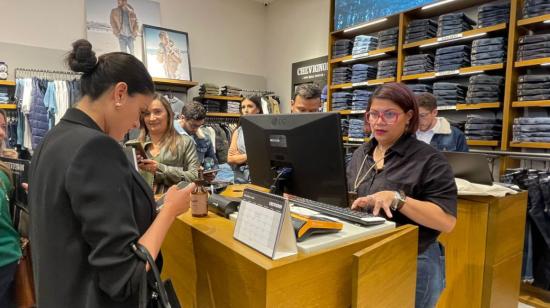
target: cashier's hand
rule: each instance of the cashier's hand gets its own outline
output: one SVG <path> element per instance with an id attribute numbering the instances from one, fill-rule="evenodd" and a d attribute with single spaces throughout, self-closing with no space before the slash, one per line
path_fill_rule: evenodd
<path id="1" fill-rule="evenodd" d="M 377 216 L 382 208 L 388 218 L 392 218 L 392 215 L 390 207 L 395 197 L 395 192 L 391 191 L 382 191 L 377 193 L 363 197 L 357 198 L 352 205 L 351 209 L 366 208 L 372 208 L 373 215 Z"/>
<path id="2" fill-rule="evenodd" d="M 141 159 L 143 160 L 139 161 L 138 166 L 141 170 L 153 173 L 154 175 L 158 169 L 158 162 L 154 160 L 148 159 Z"/>
<path id="3" fill-rule="evenodd" d="M 164 205 L 162 211 L 170 211 L 173 216 L 176 217 L 184 213 L 189 209 L 190 205 L 191 193 L 195 188 L 195 184 L 191 183 L 184 188 L 180 189 L 175 185 L 169 188 L 165 196 Z"/>

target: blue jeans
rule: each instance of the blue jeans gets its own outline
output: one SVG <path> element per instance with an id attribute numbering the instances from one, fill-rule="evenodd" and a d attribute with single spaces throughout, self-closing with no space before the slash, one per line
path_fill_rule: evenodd
<path id="1" fill-rule="evenodd" d="M 14 278 L 18 262 L 16 262 L 0 267 L 0 307 L 5 308 L 16 308 L 15 304 L 13 300 L 13 286 Z"/>
<path id="2" fill-rule="evenodd" d="M 119 38 L 120 51 L 128 53 L 134 55 L 134 38 L 130 36 L 127 36 L 119 35 L 118 40 Z"/>
<path id="3" fill-rule="evenodd" d="M 424 308 L 435 307 L 441 293 L 445 287 L 445 258 L 444 247 L 439 242 L 431 243 L 426 250 L 417 257 L 417 270 L 416 293 L 415 308 Z"/>

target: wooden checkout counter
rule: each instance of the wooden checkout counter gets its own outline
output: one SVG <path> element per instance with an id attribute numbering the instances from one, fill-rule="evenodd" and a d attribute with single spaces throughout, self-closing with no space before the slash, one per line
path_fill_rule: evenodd
<path id="1" fill-rule="evenodd" d="M 211 213 L 205 218 L 195 218 L 188 212 L 177 219 L 170 229 L 162 248 L 164 260 L 163 276 L 171 278 L 183 307 L 351 307 L 414 307 L 418 227 L 406 225 L 334 247 L 311 253 L 303 253 L 278 260 L 272 260 L 241 243 L 233 239 L 234 222 Z M 521 193 L 502 198 L 486 197 L 460 197 L 458 207 L 458 219 L 455 229 L 449 234 L 442 235 L 440 239 L 446 248 L 446 287 L 437 307 L 518 307 L 527 193 Z"/>

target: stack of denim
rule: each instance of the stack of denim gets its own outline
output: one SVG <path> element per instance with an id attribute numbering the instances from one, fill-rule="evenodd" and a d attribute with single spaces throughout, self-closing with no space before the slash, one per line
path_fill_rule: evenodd
<path id="1" fill-rule="evenodd" d="M 352 55 L 357 55 L 366 53 L 373 50 L 377 49 L 378 43 L 378 38 L 374 36 L 361 35 L 357 35 L 359 36 L 356 36 L 353 44 Z"/>
<path id="2" fill-rule="evenodd" d="M 334 58 L 338 58 L 350 55 L 353 45 L 353 41 L 348 39 L 339 39 L 334 42 L 332 48 L 332 57 Z"/>
<path id="3" fill-rule="evenodd" d="M 518 78 L 517 94 L 519 102 L 520 101 L 550 100 L 550 75 L 523 75 Z"/>
<path id="4" fill-rule="evenodd" d="M 535 117 L 531 118 L 527 117 L 514 118 L 513 133 L 513 141 L 522 142 L 539 142 L 550 143 L 550 117 Z"/>
<path id="5" fill-rule="evenodd" d="M 496 37 L 494 38 L 486 38 L 474 40 L 472 43 L 471 58 L 471 65 L 476 66 L 502 63 L 506 62 L 506 39 L 503 37 Z"/>
<path id="6" fill-rule="evenodd" d="M 471 104 L 482 103 L 497 102 L 501 102 L 503 90 L 504 82 L 504 77 L 500 76 L 491 76 L 489 75 L 481 74 L 470 77 L 469 82 L 468 90 L 466 99 L 466 103 Z"/>
<path id="7" fill-rule="evenodd" d="M 7 87 L 0 87 L 0 104 L 5 104 L 9 102 L 9 96 Z"/>
<path id="8" fill-rule="evenodd" d="M 332 84 L 341 84 L 350 82 L 351 78 L 352 69 L 350 67 L 344 66 L 346 67 L 338 67 L 333 69 L 332 74 Z"/>
<path id="9" fill-rule="evenodd" d="M 464 103 L 466 91 L 465 87 L 458 83 L 442 82 L 437 82 L 433 84 L 433 93 L 436 98 L 438 106 L 453 106 L 457 104 Z"/>
<path id="10" fill-rule="evenodd" d="M 423 84 L 410 84 L 406 85 L 411 89 L 412 92 L 416 94 L 425 93 L 432 93 L 433 91 L 433 87 L 429 85 Z"/>
<path id="11" fill-rule="evenodd" d="M 349 131 L 349 119 L 341 119 L 341 128 L 342 136 L 347 136 Z"/>
<path id="12" fill-rule="evenodd" d="M 437 33 L 437 22 L 430 19 L 422 19 L 418 20 L 414 20 L 409 23 L 407 27 L 405 39 L 405 43 L 410 43 L 418 41 L 435 37 Z"/>
<path id="13" fill-rule="evenodd" d="M 374 66 L 366 64 L 356 64 L 352 66 L 352 75 L 351 82 L 354 83 L 362 82 L 366 81 L 370 79 L 375 79 L 377 75 L 377 68 Z"/>
<path id="14" fill-rule="evenodd" d="M 525 0 L 522 13 L 523 13 L 523 18 L 529 18 L 543 15 L 548 14 L 550 14 L 550 2 L 546 0 Z"/>
<path id="15" fill-rule="evenodd" d="M 479 115 L 467 115 L 467 120 L 465 126 L 465 135 L 466 139 L 473 140 L 499 140 L 501 136 L 501 120 L 499 119 L 486 117 Z"/>
<path id="16" fill-rule="evenodd" d="M 332 110 L 337 111 L 345 110 L 349 110 L 351 105 L 353 95 L 351 92 L 347 91 L 341 91 L 339 92 L 333 92 L 332 95 Z"/>
<path id="17" fill-rule="evenodd" d="M 379 61 L 378 64 L 377 79 L 389 78 L 396 77 L 397 66 L 397 62 L 396 58 L 391 60 L 387 60 Z"/>
<path id="18" fill-rule="evenodd" d="M 380 31 L 378 35 L 378 48 L 380 49 L 395 46 L 397 46 L 398 42 L 398 29 L 399 28 L 395 27 L 382 31 Z"/>
<path id="19" fill-rule="evenodd" d="M 349 126 L 348 137 L 351 138 L 365 138 L 365 130 L 364 125 L 365 127 L 364 119 L 360 118 L 362 119 L 350 119 L 349 122 Z"/>
<path id="20" fill-rule="evenodd" d="M 478 28 L 488 27 L 494 25 L 502 23 L 509 23 L 510 2 L 502 4 L 492 4 L 494 3 L 478 6 Z"/>
<path id="21" fill-rule="evenodd" d="M 215 84 L 209 83 L 205 83 L 201 85 L 199 91 L 199 95 L 220 95 L 220 87 Z"/>
<path id="22" fill-rule="evenodd" d="M 430 54 L 420 54 L 416 55 L 405 56 L 405 62 L 403 70 L 403 75 L 408 75 L 419 74 L 428 72 L 432 72 L 434 67 L 433 64 L 433 56 Z"/>
<path id="23" fill-rule="evenodd" d="M 353 91 L 352 104 L 351 109 L 354 110 L 366 110 L 368 106 L 369 101 L 372 94 L 372 92 L 367 90 L 359 90 L 359 89 Z"/>
<path id="24" fill-rule="evenodd" d="M 452 13 L 446 14 L 439 16 L 438 21 L 438 27 L 437 36 L 441 37 L 462 32 L 467 31 L 472 29 L 472 25 L 475 25 L 475 22 L 463 13 L 461 12 L 459 13 Z"/>
<path id="25" fill-rule="evenodd" d="M 204 106 L 207 112 L 226 112 L 226 108 L 222 108 L 221 102 L 216 100 L 205 100 L 203 103 Z"/>
<path id="26" fill-rule="evenodd" d="M 457 46 L 453 46 L 441 48 L 437 48 L 435 59 L 435 70 L 439 72 L 444 71 L 456 70 L 462 67 L 470 66 L 470 47 L 466 45 L 459 45 Z"/>
<path id="27" fill-rule="evenodd" d="M 517 54 L 517 59 L 520 61 L 532 59 L 550 57 L 550 34 L 537 34 L 533 35 L 526 35 L 519 38 L 519 46 Z"/>

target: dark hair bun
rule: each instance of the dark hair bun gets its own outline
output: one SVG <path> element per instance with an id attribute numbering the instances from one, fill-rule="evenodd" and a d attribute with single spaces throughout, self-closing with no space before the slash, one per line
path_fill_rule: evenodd
<path id="1" fill-rule="evenodd" d="M 92 44 L 88 41 L 84 39 L 76 40 L 72 45 L 73 49 L 70 53 L 67 58 L 67 62 L 72 71 L 81 72 L 85 74 L 90 73 L 95 69 L 97 62 L 97 58 L 94 51 L 92 49 Z"/>

